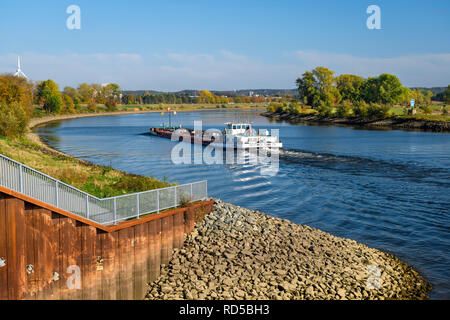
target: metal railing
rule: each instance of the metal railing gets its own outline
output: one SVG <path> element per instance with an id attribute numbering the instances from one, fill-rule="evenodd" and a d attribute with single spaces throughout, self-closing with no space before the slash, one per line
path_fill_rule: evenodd
<path id="1" fill-rule="evenodd" d="M 105 225 L 115 224 L 119 222 L 179 206 L 182 202 L 203 200 L 207 198 L 207 180 L 203 181 L 187 184 L 152 190 L 102 199 L 98 198 L 53 178 L 12 159 L 0 154 L 0 185 L 45 203 L 98 223 Z"/>

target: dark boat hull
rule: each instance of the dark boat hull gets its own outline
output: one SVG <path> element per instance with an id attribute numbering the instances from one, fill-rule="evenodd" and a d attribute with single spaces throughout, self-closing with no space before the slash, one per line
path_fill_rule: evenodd
<path id="1" fill-rule="evenodd" d="M 202 145 L 206 146 L 210 144 L 215 141 L 214 137 L 208 138 L 204 138 L 204 131 L 202 131 L 201 137 L 197 137 L 194 133 L 194 129 L 184 128 L 183 129 L 187 130 L 187 134 L 176 134 L 179 138 L 175 141 L 184 141 L 189 140 L 192 144 L 196 143 L 200 144 L 200 140 Z M 151 135 L 160 137 L 172 140 L 172 136 L 177 130 L 181 128 L 151 128 L 150 133 Z"/>

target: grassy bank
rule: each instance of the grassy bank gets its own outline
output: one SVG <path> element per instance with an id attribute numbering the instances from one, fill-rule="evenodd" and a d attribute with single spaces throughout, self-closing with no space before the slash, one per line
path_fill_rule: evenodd
<path id="1" fill-rule="evenodd" d="M 147 177 L 135 175 L 113 169 L 109 167 L 96 165 L 54 152 L 52 152 L 36 143 L 31 142 L 25 138 L 11 138 L 0 137 L 0 153 L 22 163 L 93 195 L 101 198 L 114 196 L 169 186 L 168 182 L 163 182 L 151 177 Z"/>
<path id="2" fill-rule="evenodd" d="M 438 115 L 421 115 L 399 116 L 394 116 L 386 118 L 382 117 L 378 118 L 369 118 L 349 116 L 350 117 L 340 117 L 326 116 L 315 113 L 295 114 L 284 112 L 267 112 L 261 114 L 275 121 L 286 121 L 293 124 L 304 123 L 334 125 L 343 125 L 355 127 L 374 128 L 386 128 L 407 130 L 439 132 L 450 132 L 450 121 L 442 116 Z"/>
<path id="3" fill-rule="evenodd" d="M 294 117 L 303 118 L 313 116 L 318 120 L 335 121 L 349 120 L 353 121 L 364 122 L 376 121 L 389 119 L 426 121 L 433 122 L 450 122 L 449 105 L 435 103 L 431 105 L 418 107 L 414 109 L 414 115 L 411 111 L 411 108 L 397 105 L 368 104 L 363 102 L 355 103 L 346 102 L 340 105 L 334 106 L 321 106 L 314 108 L 307 105 L 302 105 L 297 102 L 292 102 L 288 103 L 271 103 L 267 108 L 267 112 L 271 114 L 278 114 L 285 117 Z"/>

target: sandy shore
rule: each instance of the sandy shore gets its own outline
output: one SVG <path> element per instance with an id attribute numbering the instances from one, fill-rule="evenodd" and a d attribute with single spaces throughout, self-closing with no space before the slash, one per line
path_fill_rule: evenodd
<path id="1" fill-rule="evenodd" d="M 426 299 L 431 286 L 412 268 L 394 256 L 366 246 L 355 241 L 337 237 L 322 231 L 307 226 L 295 224 L 287 220 L 271 217 L 263 213 L 246 209 L 216 200 L 213 212 L 204 218 L 187 238 L 182 249 L 176 251 L 170 263 L 162 267 L 160 279 L 150 285 L 147 299 L 272 299 L 281 300 L 302 299 L 339 300 L 348 299 L 357 300 L 368 299 L 375 300 L 398 299 Z"/>

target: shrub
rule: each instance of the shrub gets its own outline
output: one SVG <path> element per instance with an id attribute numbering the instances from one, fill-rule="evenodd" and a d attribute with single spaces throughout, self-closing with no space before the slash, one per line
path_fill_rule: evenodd
<path id="1" fill-rule="evenodd" d="M 0 104 L 0 135 L 7 137 L 14 137 L 22 135 L 25 131 L 27 127 L 29 121 L 29 117 L 26 111 L 22 105 L 16 102 L 9 104 L 4 103 Z"/>
<path id="2" fill-rule="evenodd" d="M 267 108 L 267 111 L 270 112 L 277 112 L 279 113 L 284 112 L 284 105 L 281 103 L 271 102 Z"/>
<path id="3" fill-rule="evenodd" d="M 342 118 L 350 116 L 350 115 L 352 111 L 352 106 L 351 102 L 347 101 L 344 101 L 341 106 L 337 106 L 336 111 L 336 113 L 337 117 Z"/>
<path id="4" fill-rule="evenodd" d="M 444 106 L 442 111 L 442 115 L 448 115 L 448 109 Z"/>
<path id="5" fill-rule="evenodd" d="M 189 206 L 192 200 L 191 198 L 183 195 L 182 197 L 181 195 L 180 202 L 179 206 L 183 208 Z"/>
<path id="6" fill-rule="evenodd" d="M 74 97 L 73 100 L 75 110 L 81 110 L 80 100 L 76 97 Z"/>
<path id="7" fill-rule="evenodd" d="M 117 109 L 117 102 L 116 100 L 112 98 L 108 98 L 105 103 L 105 105 L 108 111 L 116 111 Z"/>
<path id="8" fill-rule="evenodd" d="M 388 105 L 370 104 L 367 110 L 367 115 L 368 117 L 373 119 L 386 118 L 389 116 L 389 112 L 390 108 Z"/>
<path id="9" fill-rule="evenodd" d="M 424 114 L 431 114 L 433 110 L 432 109 L 431 107 L 427 106 L 421 106 L 420 108 Z"/>
<path id="10" fill-rule="evenodd" d="M 289 106 L 288 108 L 288 112 L 291 114 L 300 114 L 302 112 L 302 108 L 300 104 L 296 102 L 292 102 Z"/>
<path id="11" fill-rule="evenodd" d="M 358 102 L 354 107 L 353 109 L 353 113 L 356 117 L 361 118 L 367 118 L 368 116 L 368 105 L 364 102 Z"/>
<path id="12" fill-rule="evenodd" d="M 320 105 L 317 109 L 318 112 L 320 116 L 324 117 L 328 117 L 332 116 L 332 108 L 326 105 Z"/>
<path id="13" fill-rule="evenodd" d="M 64 106 L 63 111 L 67 113 L 75 113 L 74 104 L 73 99 L 68 95 L 64 94 L 62 97 L 62 99 Z"/>
<path id="14" fill-rule="evenodd" d="M 97 104 L 95 100 L 96 99 L 90 99 L 88 104 L 87 106 L 89 111 L 94 112 L 96 111 Z"/>
<path id="15" fill-rule="evenodd" d="M 149 190 L 159 188 L 167 187 L 166 183 L 153 178 L 140 176 L 136 175 L 126 175 L 122 177 L 114 185 L 114 187 L 126 191 L 126 193 L 135 192 L 139 192 L 145 190 Z"/>

